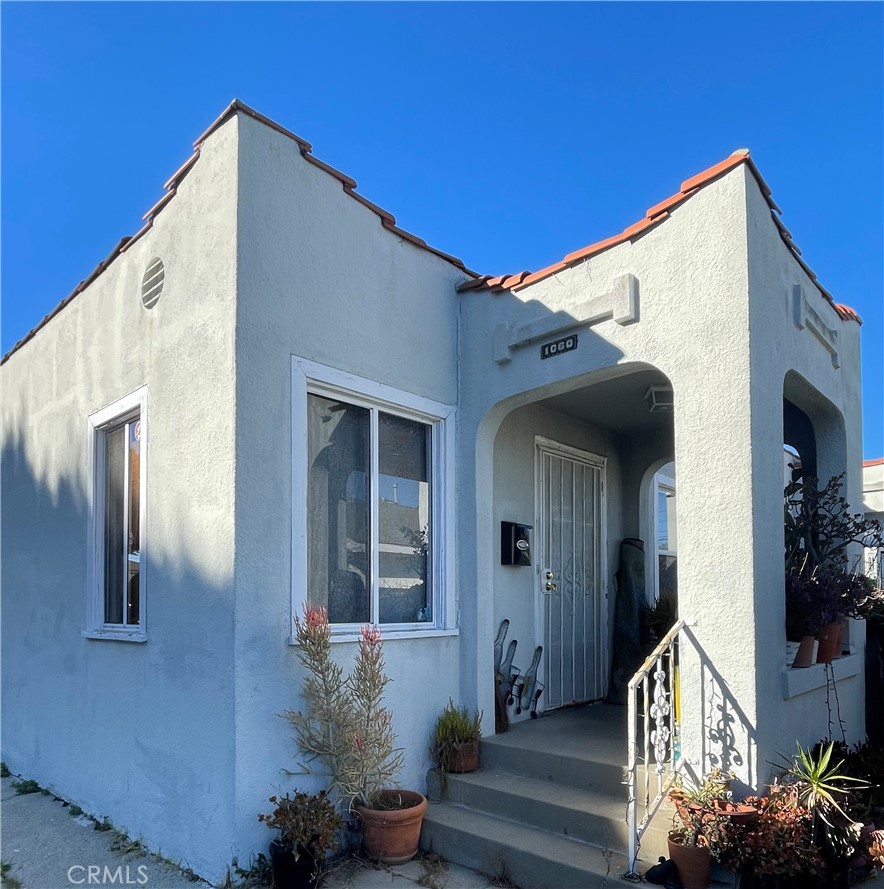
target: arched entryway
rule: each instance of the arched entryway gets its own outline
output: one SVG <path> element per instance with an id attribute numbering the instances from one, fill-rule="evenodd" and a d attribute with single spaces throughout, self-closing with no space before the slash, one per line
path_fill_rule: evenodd
<path id="1" fill-rule="evenodd" d="M 486 554 L 492 561 L 493 627 L 499 638 L 494 664 L 510 692 L 508 717 L 515 722 L 545 711 L 609 699 L 613 674 L 620 678 L 639 666 L 644 655 L 646 604 L 656 599 L 656 575 L 640 571 L 627 576 L 621 566 L 623 541 L 644 541 L 648 550 L 657 550 L 645 512 L 656 503 L 646 492 L 647 469 L 673 462 L 672 385 L 660 370 L 637 364 L 536 394 L 533 400 L 504 405 L 491 445 L 492 534 L 503 535 L 511 524 L 529 529 L 530 563 L 505 564 L 497 545 Z"/>

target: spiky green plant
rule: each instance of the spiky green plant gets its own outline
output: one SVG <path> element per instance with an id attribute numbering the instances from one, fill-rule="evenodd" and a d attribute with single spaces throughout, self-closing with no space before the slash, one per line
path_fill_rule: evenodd
<path id="1" fill-rule="evenodd" d="M 444 768 L 459 746 L 480 740 L 482 713 L 476 709 L 471 710 L 465 706 L 458 708 L 450 698 L 448 703 L 437 719 L 430 744 L 430 754 Z"/>
<path id="2" fill-rule="evenodd" d="M 797 784 L 799 802 L 811 811 L 818 811 L 824 818 L 830 809 L 834 809 L 848 818 L 841 805 L 851 790 L 868 788 L 868 782 L 851 776 L 843 769 L 844 759 L 833 762 L 834 741 L 820 747 L 818 756 L 798 743 L 796 756 L 789 764 L 787 772 Z"/>

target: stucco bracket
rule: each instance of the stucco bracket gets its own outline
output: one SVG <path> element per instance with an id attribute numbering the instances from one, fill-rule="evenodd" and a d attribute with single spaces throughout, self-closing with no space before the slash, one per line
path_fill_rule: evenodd
<path id="1" fill-rule="evenodd" d="M 494 336 L 494 360 L 499 364 L 510 362 L 513 351 L 542 339 L 546 339 L 579 327 L 591 326 L 606 320 L 612 320 L 623 327 L 639 321 L 639 283 L 637 278 L 630 273 L 619 278 L 610 292 L 578 304 L 569 312 L 562 311 L 524 324 L 501 323 L 496 326 Z"/>
<path id="2" fill-rule="evenodd" d="M 809 303 L 801 285 L 792 285 L 792 307 L 794 324 L 800 329 L 809 329 L 830 354 L 833 367 L 837 369 L 840 365 L 840 359 L 838 351 L 838 332 L 823 321 L 821 317 Z"/>

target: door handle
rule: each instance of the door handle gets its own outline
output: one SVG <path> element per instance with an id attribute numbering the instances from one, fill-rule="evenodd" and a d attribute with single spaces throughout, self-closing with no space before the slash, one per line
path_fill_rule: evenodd
<path id="1" fill-rule="evenodd" d="M 557 590 L 557 584 L 554 580 L 555 576 L 554 570 L 549 569 L 544 570 L 545 586 L 545 592 L 550 593 Z"/>

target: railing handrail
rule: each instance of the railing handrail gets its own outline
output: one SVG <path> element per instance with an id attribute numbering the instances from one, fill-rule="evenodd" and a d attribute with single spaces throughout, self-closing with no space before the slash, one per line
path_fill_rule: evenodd
<path id="1" fill-rule="evenodd" d="M 676 638 L 683 627 L 689 626 L 688 622 L 684 619 L 678 619 L 669 631 L 665 634 L 649 656 L 648 656 L 629 682 L 628 687 L 629 690 L 634 690 L 642 680 L 645 675 L 649 674 L 651 667 L 656 665 L 657 660 Z"/>
<path id="2" fill-rule="evenodd" d="M 635 869 L 641 837 L 680 768 L 682 762 L 675 754 L 675 740 L 679 729 L 675 717 L 674 646 L 684 627 L 694 626 L 693 622 L 679 618 L 662 638 L 629 682 L 627 687 L 628 729 L 627 777 L 628 791 L 627 807 L 629 872 L 623 876 L 638 879 Z M 643 760 L 645 767 L 644 816 L 639 824 L 637 815 L 638 731 L 638 689 L 641 685 L 643 694 Z M 649 762 L 650 740 L 649 718 L 655 722 L 654 738 L 657 779 L 657 793 L 652 803 L 650 799 L 649 776 L 647 770 Z M 655 703 L 652 708 L 649 704 L 652 671 L 655 684 Z M 663 658 L 669 655 L 668 676 L 663 667 Z M 668 759 L 671 774 L 664 780 L 665 764 Z M 664 687 L 667 678 L 669 685 L 668 695 Z M 661 760 L 661 753 L 667 755 Z"/>

